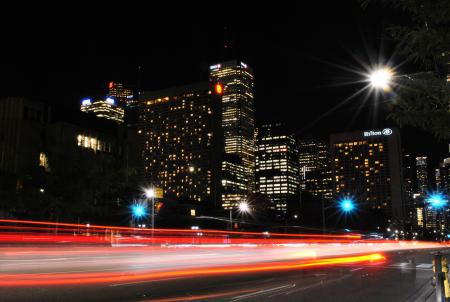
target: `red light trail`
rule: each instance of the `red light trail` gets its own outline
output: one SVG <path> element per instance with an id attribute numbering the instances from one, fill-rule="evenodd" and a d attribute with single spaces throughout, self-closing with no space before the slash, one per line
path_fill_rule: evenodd
<path id="1" fill-rule="evenodd" d="M 41 286 L 64 285 L 73 285 L 103 283 L 125 282 L 148 281 L 153 281 L 161 279 L 176 278 L 196 277 L 229 274 L 236 274 L 298 269 L 344 264 L 370 262 L 377 262 L 385 260 L 384 256 L 378 253 L 358 256 L 319 259 L 315 260 L 265 263 L 260 264 L 223 266 L 204 268 L 193 268 L 169 271 L 142 271 L 138 274 L 130 272 L 92 273 L 74 273 L 52 274 L 0 274 L 0 287 L 23 286 Z"/>
<path id="2" fill-rule="evenodd" d="M 116 226 L 92 225 L 87 226 L 82 224 L 50 222 L 40 221 L 18 220 L 10 220 L 0 219 L 0 223 L 35 225 L 42 225 L 60 227 L 70 227 L 80 229 L 100 230 L 131 231 L 137 231 L 143 234 L 151 234 L 153 229 L 145 228 L 119 227 Z M 187 234 L 200 233 L 230 235 L 238 235 L 261 236 L 265 234 L 262 232 L 251 232 L 233 231 L 211 230 L 206 230 L 176 229 L 169 229 L 159 228 L 153 230 L 153 233 L 158 233 L 181 234 L 185 233 Z M 361 239 L 361 235 L 355 234 L 335 235 L 313 234 L 295 234 L 273 233 L 269 233 L 269 237 L 275 237 L 312 238 L 325 238 L 336 239 L 340 238 L 345 239 Z M 76 229 L 69 229 L 73 231 Z"/>
<path id="3" fill-rule="evenodd" d="M 92 225 L 88 226 L 79 224 L 21 220 L 0 220 L 0 287 L 45 286 L 109 283 L 141 282 L 162 280 L 174 278 L 189 278 L 233 274 L 253 273 L 316 268 L 356 263 L 365 264 L 372 263 L 376 264 L 385 261 L 384 252 L 402 250 L 440 248 L 446 246 L 436 243 L 383 240 L 363 240 L 361 235 L 288 234 L 260 232 L 232 232 L 217 230 L 154 229 L 153 233 L 151 229 L 110 226 Z"/>

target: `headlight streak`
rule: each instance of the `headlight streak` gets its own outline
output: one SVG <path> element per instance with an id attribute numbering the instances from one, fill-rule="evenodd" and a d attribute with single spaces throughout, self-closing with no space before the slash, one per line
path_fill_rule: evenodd
<path id="1" fill-rule="evenodd" d="M 377 253 L 357 256 L 332 258 L 326 258 L 314 260 L 276 262 L 256 264 L 222 266 L 203 268 L 195 268 L 167 271 L 142 271 L 137 274 L 134 272 L 83 273 L 42 274 L 0 274 L 0 287 L 40 286 L 74 285 L 123 282 L 150 281 L 156 281 L 161 279 L 176 278 L 187 278 L 231 274 L 237 274 L 289 270 L 320 267 L 347 264 L 385 261 L 385 257 L 381 254 Z"/>
<path id="2" fill-rule="evenodd" d="M 202 236 L 198 236 L 199 230 L 155 229 L 155 236 L 150 236 L 151 229 L 58 223 L 37 221 L 11 220 L 0 220 L 4 225 L 0 225 L 0 287 L 13 286 L 53 286 L 64 285 L 153 281 L 171 278 L 186 278 L 228 274 L 265 272 L 314 268 L 355 263 L 381 263 L 385 258 L 382 253 L 397 250 L 441 248 L 446 246 L 439 243 L 390 240 L 363 240 L 361 235 L 288 234 L 256 232 L 231 232 L 216 230 L 201 230 Z"/>

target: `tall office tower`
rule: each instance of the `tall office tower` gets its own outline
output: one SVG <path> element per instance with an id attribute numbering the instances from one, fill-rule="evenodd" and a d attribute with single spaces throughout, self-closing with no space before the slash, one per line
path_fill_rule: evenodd
<path id="1" fill-rule="evenodd" d="M 403 172 L 405 187 L 405 193 L 407 196 L 412 198 L 414 193 L 416 192 L 415 186 L 416 180 L 416 169 L 415 158 L 406 152 L 403 156 Z"/>
<path id="2" fill-rule="evenodd" d="M 289 202 L 299 198 L 299 174 L 298 151 L 295 137 L 286 133 L 281 124 L 275 124 L 273 125 L 265 125 L 260 128 L 257 139 L 256 164 L 256 183 L 257 191 L 266 195 L 270 201 L 272 209 L 276 211 L 278 218 L 286 218 L 288 201 Z"/>
<path id="3" fill-rule="evenodd" d="M 439 168 L 435 169 L 436 183 L 436 191 L 444 196 L 447 200 L 450 195 L 450 158 L 446 158 L 440 163 Z M 434 209 L 429 206 L 426 206 L 427 212 L 426 218 L 428 219 L 427 224 L 427 228 L 434 231 L 439 222 L 439 224 L 442 228 L 441 232 L 444 232 L 449 220 L 448 221 L 449 216 L 448 212 Z"/>
<path id="4" fill-rule="evenodd" d="M 416 157 L 416 167 L 418 191 L 417 192 L 422 194 L 426 194 L 429 188 L 428 173 L 427 161 L 427 157 Z"/>
<path id="5" fill-rule="evenodd" d="M 439 191 L 441 190 L 442 183 L 441 182 L 441 172 L 439 168 L 435 169 L 435 178 L 436 190 Z"/>
<path id="6" fill-rule="evenodd" d="M 427 162 L 427 157 L 416 157 L 416 164 L 417 186 L 418 199 L 422 202 L 424 206 L 424 222 L 426 229 L 431 231 L 436 229 L 437 224 L 437 214 L 436 210 L 426 203 L 427 194 L 429 189 L 428 167 Z"/>
<path id="7" fill-rule="evenodd" d="M 255 151 L 254 128 L 254 96 L 253 92 L 254 82 L 252 69 L 243 62 L 232 61 L 222 63 L 210 66 L 210 80 L 215 86 L 216 92 L 221 95 L 222 127 L 224 138 L 224 154 L 222 162 L 222 177 L 221 199 L 223 208 L 228 209 L 235 206 L 240 202 L 247 199 L 248 194 L 254 191 L 255 185 Z"/>
<path id="8" fill-rule="evenodd" d="M 407 225 L 411 231 L 415 230 L 419 227 L 423 227 L 423 203 L 419 197 L 416 193 L 416 181 L 415 158 L 411 154 L 405 153 L 403 155 L 403 171 L 404 187 L 405 209 L 406 216 L 405 219 Z"/>
<path id="9" fill-rule="evenodd" d="M 352 196 L 356 201 L 360 210 L 358 214 L 371 227 L 386 228 L 391 221 L 403 221 L 404 215 L 403 183 L 401 167 L 401 147 L 399 130 L 386 128 L 381 130 L 362 131 L 334 134 L 330 137 L 331 149 L 333 178 L 334 184 L 333 188 L 334 198 L 338 199 L 347 196 Z"/>
<path id="10" fill-rule="evenodd" d="M 445 158 L 441 164 L 438 170 L 439 170 L 440 178 L 440 186 L 439 191 L 446 195 L 448 197 L 450 197 L 450 158 Z"/>
<path id="11" fill-rule="evenodd" d="M 108 83 L 108 96 L 116 100 L 117 100 L 119 106 L 123 108 L 130 106 L 135 106 L 136 102 L 133 97 L 133 93 L 132 89 L 127 88 L 121 83 L 111 81 L 111 82 Z"/>
<path id="12" fill-rule="evenodd" d="M 202 203 L 209 202 L 215 202 L 219 181 L 217 173 L 220 169 L 221 140 L 220 129 L 220 98 L 212 89 L 212 85 L 208 82 L 151 92 L 144 92 L 140 94 L 140 109 L 138 131 L 143 137 L 144 144 L 142 154 L 145 163 L 144 172 L 146 180 L 151 184 L 162 188 L 166 196 L 188 198 Z"/>
<path id="13" fill-rule="evenodd" d="M 312 195 L 322 197 L 327 200 L 332 199 L 332 181 L 330 156 L 328 143 L 324 141 L 315 139 L 303 139 L 298 141 L 299 153 L 300 177 L 300 185 L 302 190 L 308 192 Z"/>
<path id="14" fill-rule="evenodd" d="M 90 113 L 95 115 L 100 118 L 103 118 L 114 121 L 120 124 L 124 122 L 124 109 L 118 105 L 116 100 L 108 96 L 105 100 L 101 99 L 93 101 L 89 98 L 83 99 L 81 102 L 81 106 L 80 110 L 85 113 Z"/>

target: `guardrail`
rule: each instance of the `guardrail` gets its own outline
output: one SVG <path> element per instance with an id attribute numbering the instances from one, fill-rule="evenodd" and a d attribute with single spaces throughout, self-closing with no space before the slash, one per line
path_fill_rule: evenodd
<path id="1" fill-rule="evenodd" d="M 435 296 L 437 302 L 446 302 L 450 301 L 450 289 L 449 278 L 448 271 L 449 273 L 448 264 L 446 258 L 442 254 L 438 252 L 433 257 L 433 270 L 434 274 L 433 281 L 435 288 Z"/>

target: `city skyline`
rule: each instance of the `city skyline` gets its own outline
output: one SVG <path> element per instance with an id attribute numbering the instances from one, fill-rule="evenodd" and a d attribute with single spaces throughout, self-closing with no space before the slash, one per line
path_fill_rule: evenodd
<path id="1" fill-rule="evenodd" d="M 0 56 L 0 285 L 2 301 L 268 301 L 450 301 L 450 119 L 450 0 L 378 0 L 253 2 L 229 0 L 225 2 L 145 2 L 33 4 L 6 3 L 0 22 L 2 49 Z"/>
<path id="2" fill-rule="evenodd" d="M 184 18 L 176 19 L 173 24 L 156 30 L 149 26 L 136 29 L 129 24 L 121 30 L 140 42 L 134 47 L 118 48 L 106 47 L 109 35 L 116 35 L 115 27 L 93 27 L 91 34 L 86 37 L 63 38 L 58 52 L 52 47 L 57 45 L 52 30 L 41 33 L 48 43 L 40 43 L 40 48 L 24 57 L 20 49 L 20 42 L 10 44 L 11 54 L 0 59 L 5 71 L 1 77 L 5 87 L 0 93 L 4 96 L 28 96 L 67 107 L 76 107 L 80 99 L 93 95 L 112 81 L 140 87 L 142 91 L 154 91 L 207 79 L 208 66 L 229 57 L 242 60 L 254 68 L 257 79 L 255 86 L 255 125 L 281 121 L 301 136 L 311 135 L 327 139 L 331 128 L 339 131 L 362 130 L 392 125 L 393 121 L 385 121 L 385 114 L 381 111 L 376 125 L 372 125 L 372 113 L 367 106 L 355 119 L 362 98 L 356 98 L 324 118 L 320 118 L 360 88 L 362 84 L 340 85 L 352 81 L 361 80 L 360 75 L 344 70 L 341 66 L 362 69 L 360 62 L 370 64 L 378 60 L 388 62 L 394 52 L 391 43 L 382 33 L 387 29 L 384 23 L 396 19 L 399 13 L 387 13 L 373 6 L 363 9 L 356 3 L 329 3 L 330 9 L 324 12 L 318 4 L 299 5 L 295 4 L 285 8 L 274 8 L 282 20 L 275 24 L 267 24 L 260 18 L 250 22 L 223 18 L 228 12 L 227 7 L 215 12 L 218 18 L 207 27 L 201 26 L 201 21 L 184 23 Z M 430 159 L 438 163 L 442 154 L 448 149 L 428 135 L 419 131 L 421 139 L 436 147 Z M 416 137 L 417 130 L 403 129 L 406 144 L 412 145 L 413 152 L 422 155 L 427 149 L 408 142 Z M 409 65 L 402 65 L 400 72 L 407 73 L 414 69 Z M 261 15 L 272 13 L 271 8 L 262 6 Z M 242 7 L 242 15 L 252 11 L 248 4 Z M 393 64 L 402 64 L 402 58 L 392 57 Z M 299 110 L 291 110 L 299 105 L 308 106 Z M 142 25 L 136 16 L 136 24 Z M 301 43 L 296 37 L 302 37 Z"/>

